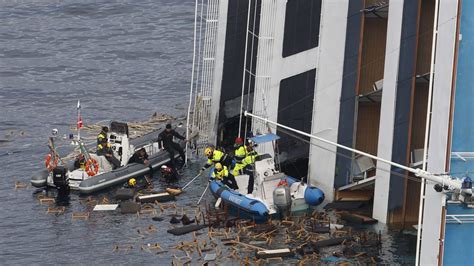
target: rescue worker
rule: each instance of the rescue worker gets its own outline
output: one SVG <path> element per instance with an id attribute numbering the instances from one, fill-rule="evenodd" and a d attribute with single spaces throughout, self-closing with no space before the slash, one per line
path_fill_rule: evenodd
<path id="1" fill-rule="evenodd" d="M 252 194 L 254 186 L 254 164 L 257 159 L 258 155 L 258 153 L 253 149 L 252 145 L 248 145 L 250 146 L 247 146 L 247 156 L 243 159 L 242 163 L 243 167 L 239 172 L 239 174 L 244 174 L 249 175 L 248 188 L 248 194 Z"/>
<path id="2" fill-rule="evenodd" d="M 74 169 L 80 169 L 78 168 L 85 170 L 85 164 L 86 162 L 85 157 L 81 152 L 76 158 L 74 162 Z"/>
<path id="3" fill-rule="evenodd" d="M 148 159 L 148 155 L 145 149 L 146 148 L 141 148 L 134 153 L 130 159 L 129 158 L 128 164 L 132 163 L 136 163 L 143 164 L 147 166 L 149 163 Z"/>
<path id="4" fill-rule="evenodd" d="M 174 130 L 173 131 L 172 126 L 171 124 L 167 124 L 165 130 L 160 133 L 158 137 L 158 142 L 160 146 L 160 148 L 166 150 L 169 154 L 170 158 L 170 162 L 173 167 L 176 168 L 175 157 L 175 153 L 178 152 L 184 164 L 185 160 L 185 154 L 181 146 L 177 143 L 173 141 L 174 136 L 175 137 L 181 140 L 187 140 L 182 136 Z"/>
<path id="5" fill-rule="evenodd" d="M 207 147 L 204 152 L 206 156 L 208 159 L 205 165 L 201 168 L 201 172 L 207 169 L 213 165 L 217 163 L 220 163 L 228 167 L 232 164 L 232 158 L 225 153 L 221 151 L 217 150 L 212 147 Z"/>
<path id="6" fill-rule="evenodd" d="M 160 171 L 162 175 L 163 178 L 169 181 L 172 180 L 176 180 L 179 176 L 178 172 L 172 167 L 170 167 L 166 165 L 162 165 L 160 169 Z"/>
<path id="7" fill-rule="evenodd" d="M 99 134 L 97 138 L 97 155 L 100 156 L 105 156 L 106 159 L 112 164 L 113 168 L 114 169 L 115 169 L 121 166 L 121 162 L 113 155 L 113 150 L 112 152 L 111 144 L 108 142 L 107 133 L 109 131 L 108 127 L 104 126 Z"/>
<path id="8" fill-rule="evenodd" d="M 104 147 L 106 146 L 104 144 L 108 143 L 108 139 L 107 134 L 109 130 L 107 126 L 104 126 L 99 134 L 98 133 L 97 140 L 97 151 L 98 151 Z"/>
<path id="9" fill-rule="evenodd" d="M 235 139 L 234 150 L 234 159 L 236 163 L 234 169 L 233 174 L 234 176 L 239 174 L 239 170 L 243 169 L 244 167 L 242 160 L 247 156 L 247 149 L 245 144 L 244 146 L 244 142 L 242 138 L 239 137 Z M 236 168 L 237 170 L 237 171 L 235 170 Z"/>
<path id="10" fill-rule="evenodd" d="M 228 186 L 230 188 L 235 190 L 239 189 L 235 178 L 231 173 L 230 174 L 226 166 L 224 166 L 220 163 L 216 163 L 214 169 L 214 170 L 211 175 L 211 177 L 216 179 L 220 181 L 224 184 Z"/>
<path id="11" fill-rule="evenodd" d="M 127 183 L 126 183 L 124 187 L 127 188 L 136 188 L 137 184 L 137 182 L 135 178 L 130 178 Z"/>

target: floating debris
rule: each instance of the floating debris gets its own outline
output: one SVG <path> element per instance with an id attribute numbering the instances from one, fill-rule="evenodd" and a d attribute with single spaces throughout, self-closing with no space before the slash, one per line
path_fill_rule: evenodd
<path id="1" fill-rule="evenodd" d="M 63 206 L 59 207 L 48 207 L 47 212 L 45 213 L 50 214 L 61 214 L 65 212 L 66 208 Z"/>
<path id="2" fill-rule="evenodd" d="M 28 187 L 28 184 L 21 183 L 20 181 L 16 181 L 15 184 L 15 190 L 22 189 L 24 189 Z"/>
<path id="3" fill-rule="evenodd" d="M 119 205 L 117 204 L 97 204 L 99 205 L 95 205 L 93 211 L 113 211 L 117 209 Z"/>
<path id="4" fill-rule="evenodd" d="M 72 218 L 73 222 L 75 220 L 88 220 L 90 216 L 90 213 L 88 212 L 75 212 L 73 213 L 72 214 Z"/>

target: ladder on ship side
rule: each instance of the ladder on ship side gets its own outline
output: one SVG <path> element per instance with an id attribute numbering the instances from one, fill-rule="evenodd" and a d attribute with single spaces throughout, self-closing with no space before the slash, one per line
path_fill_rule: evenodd
<path id="1" fill-rule="evenodd" d="M 194 38 L 194 49 L 190 95 L 188 113 L 187 135 L 195 149 L 199 153 L 207 145 L 209 141 L 212 93 L 213 89 L 217 35 L 219 16 L 219 8 L 220 0 L 196 0 Z"/>

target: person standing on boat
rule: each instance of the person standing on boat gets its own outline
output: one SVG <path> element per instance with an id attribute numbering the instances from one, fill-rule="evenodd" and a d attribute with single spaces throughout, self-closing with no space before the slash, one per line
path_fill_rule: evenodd
<path id="1" fill-rule="evenodd" d="M 212 147 L 207 147 L 204 152 L 206 156 L 208 159 L 205 165 L 201 168 L 201 172 L 205 171 L 205 170 L 214 165 L 217 163 L 220 163 L 225 166 L 229 167 L 232 163 L 232 158 L 225 153 L 216 149 Z"/>
<path id="2" fill-rule="evenodd" d="M 243 163 L 243 161 L 247 155 L 247 148 L 242 138 L 240 137 L 239 137 L 235 139 L 234 150 L 234 158 L 236 163 L 234 168 L 233 171 L 233 175 L 239 175 L 239 171 L 243 169 L 245 166 Z"/>
<path id="3" fill-rule="evenodd" d="M 105 156 L 106 159 L 112 164 L 113 168 L 114 169 L 115 169 L 121 166 L 121 164 L 119 160 L 113 155 L 113 152 L 111 148 L 111 144 L 108 141 L 108 139 L 107 134 L 109 130 L 108 127 L 104 126 L 103 128 L 102 126 L 102 130 L 97 137 L 97 155 L 100 156 Z"/>
<path id="4" fill-rule="evenodd" d="M 248 194 L 252 194 L 254 186 L 254 165 L 256 160 L 258 156 L 258 153 L 253 149 L 252 145 L 250 145 L 246 147 L 247 151 L 247 155 L 242 161 L 243 168 L 239 171 L 239 174 L 244 174 L 249 175 L 248 188 Z"/>
<path id="5" fill-rule="evenodd" d="M 172 167 L 176 168 L 175 157 L 176 152 L 178 152 L 184 164 L 185 160 L 185 154 L 181 146 L 177 143 L 173 141 L 174 137 L 175 137 L 181 140 L 185 140 L 185 138 L 174 130 L 173 131 L 172 126 L 171 124 L 167 124 L 165 130 L 160 133 L 158 137 L 158 142 L 160 146 L 160 148 L 165 150 L 168 151 L 170 158 L 170 163 Z"/>
<path id="6" fill-rule="evenodd" d="M 216 163 L 215 166 L 214 170 L 211 175 L 211 177 L 216 179 L 220 181 L 224 184 L 228 186 L 230 188 L 235 190 L 239 189 L 235 178 L 231 173 L 230 174 L 227 167 L 222 165 L 221 163 Z"/>

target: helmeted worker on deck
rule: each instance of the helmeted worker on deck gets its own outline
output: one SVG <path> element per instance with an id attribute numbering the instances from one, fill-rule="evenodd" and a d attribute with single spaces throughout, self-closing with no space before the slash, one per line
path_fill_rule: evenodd
<path id="1" fill-rule="evenodd" d="M 241 168 L 236 170 L 237 166 L 234 168 L 234 172 L 238 175 L 244 174 L 249 175 L 248 189 L 248 194 L 250 194 L 253 192 L 254 182 L 254 164 L 258 156 L 258 153 L 253 149 L 252 145 L 250 145 L 246 147 L 247 151 L 247 156 L 242 160 L 242 164 L 238 167 Z"/>
<path id="2" fill-rule="evenodd" d="M 227 155 L 227 154 L 212 147 L 207 147 L 204 152 L 206 156 L 208 159 L 206 163 L 201 169 L 202 172 L 211 166 L 217 164 L 215 163 L 220 163 L 225 166 L 229 167 L 232 163 L 232 161 L 231 157 Z"/>
<path id="3" fill-rule="evenodd" d="M 238 171 L 244 167 L 243 162 L 242 162 L 247 155 L 247 149 L 245 144 L 244 146 L 244 141 L 241 137 L 237 137 L 235 140 L 234 149 L 234 159 L 236 163 L 234 170 L 235 168 L 239 169 L 237 171 L 233 170 L 233 175 L 237 175 L 239 174 Z"/>
<path id="4" fill-rule="evenodd" d="M 228 186 L 229 188 L 237 190 L 238 186 L 235 177 L 230 173 L 229 172 L 226 166 L 224 166 L 220 163 L 216 163 L 214 167 L 214 171 L 212 172 L 211 177 L 216 179 L 220 181 L 224 184 Z"/>
<path id="5" fill-rule="evenodd" d="M 113 169 L 115 169 L 121 166 L 121 164 L 119 160 L 113 155 L 113 151 L 112 150 L 111 145 L 108 141 L 108 139 L 107 134 L 109 130 L 107 126 L 103 127 L 102 126 L 102 130 L 97 137 L 97 155 L 100 156 L 105 156 L 106 159 L 113 165 Z"/>

